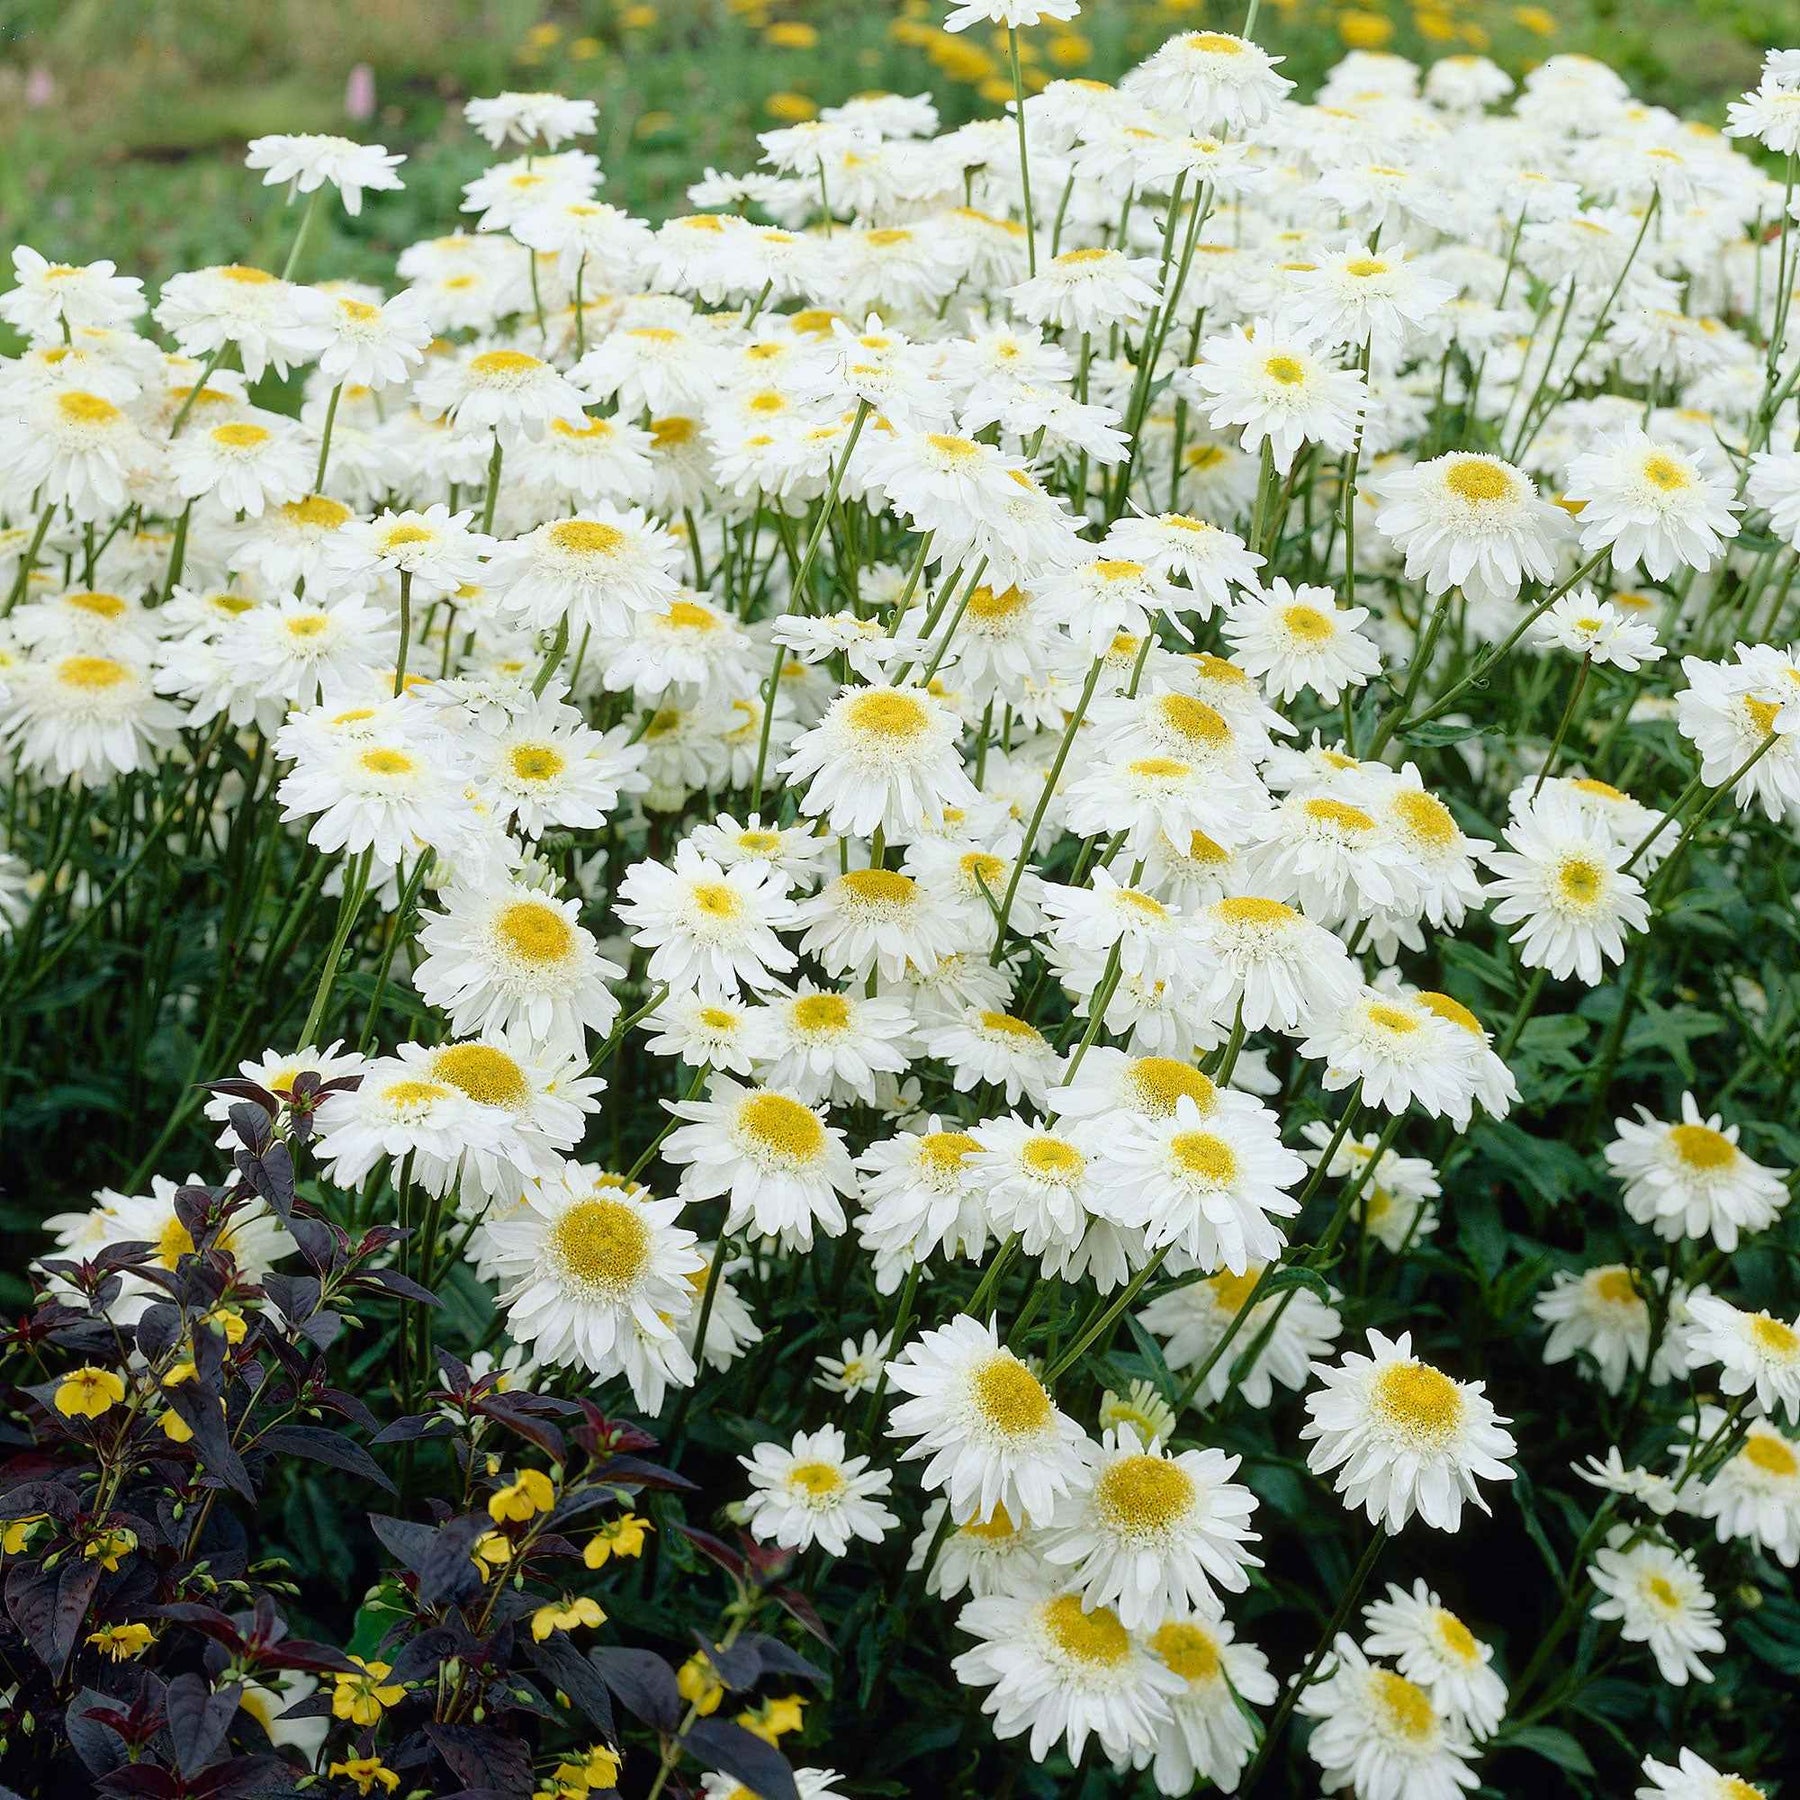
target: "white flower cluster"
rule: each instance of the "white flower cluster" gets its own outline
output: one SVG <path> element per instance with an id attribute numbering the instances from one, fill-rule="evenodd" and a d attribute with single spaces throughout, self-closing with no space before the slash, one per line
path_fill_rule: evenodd
<path id="1" fill-rule="evenodd" d="M 830 1420 L 745 1457 L 756 1536 L 841 1556 L 894 1530 L 903 1469 L 931 1499 L 913 1563 L 975 1643 L 954 1664 L 1003 1735 L 1152 1771 L 1162 1793 L 1238 1783 L 1279 1685 L 1224 1615 L 1257 1566 L 1257 1498 L 1193 1411 L 1305 1391 L 1305 1463 L 1381 1531 L 1456 1529 L 1517 1448 L 1486 1396 L 1377 1330 L 1339 1356 L 1349 1300 L 1319 1272 L 1346 1231 L 1401 1260 L 1438 1226 L 1438 1162 L 1394 1148 L 1408 1121 L 1439 1146 L 1519 1102 L 1509 1061 L 1546 982 L 1597 987 L 1649 941 L 1666 881 L 1713 806 L 1800 822 L 1800 656 L 1779 642 L 1800 549 L 1799 367 L 1784 337 L 1800 269 L 1780 186 L 1721 138 L 1642 105 L 1599 63 L 1553 56 L 1519 89 L 1489 62 L 1351 56 L 1309 105 L 1253 41 L 1201 30 L 1174 37 L 1115 86 L 1055 80 L 1006 119 L 941 131 L 928 101 L 870 97 L 763 136 L 764 169 L 697 185 L 694 212 L 654 226 L 601 201 L 592 103 L 507 94 L 467 109 L 501 160 L 466 186 L 467 227 L 401 252 L 395 293 L 230 264 L 171 276 L 151 309 L 136 280 L 19 251 L 0 313 L 29 343 L 0 366 L 0 724 L 15 792 L 83 791 L 256 743 L 239 804 L 305 841 L 342 921 L 301 1046 L 243 1065 L 276 1094 L 318 1077 L 316 1166 L 357 1218 L 386 1179 L 491 1286 L 512 1344 L 594 1388 L 622 1376 L 645 1413 L 784 1328 L 771 1277 L 825 1258 L 887 1298 L 884 1328 L 820 1361 L 819 1388 L 886 1413 L 898 1470 Z M 1648 1266 L 1569 1268 L 1540 1297 L 1550 1363 L 1585 1356 L 1608 1392 L 1718 1370 L 1677 1461 L 1678 1507 L 1795 1565 L 1800 1548 L 1799 1327 Z M 1376 1800 L 1450 1800 L 1507 1708 L 1491 1652 L 1422 1582 L 1376 1603 L 1297 1701 L 1325 1786 Z M 1727 1254 L 1780 1217 L 1791 1187 L 1690 1094 L 1677 1122 L 1621 1119 L 1606 1158 L 1632 1223 Z M 1655 1522 L 1593 1552 L 1597 1609 L 1679 1681 L 1721 1643 L 1696 1561 Z M 377 1055 L 325 1043 L 338 952 L 370 907 L 430 1023 Z M 313 203 L 397 186 L 396 158 L 334 138 L 259 139 L 250 166 Z M 49 1223 L 66 1254 L 147 1239 L 170 1267 L 191 1244 L 162 1179 Z M 1175 1385 L 1106 1396 L 1091 1431 L 1057 1404 L 1056 1386 L 1129 1310 Z M 1528 996 L 1498 1039 L 1448 986 L 1443 947 L 1489 919 Z M 1549 746 L 1482 742 L 1476 704 L 1530 655 L 1568 704 Z M 1634 800 L 1614 739 L 1643 718 L 1670 719 L 1695 781 L 1670 808 Z M 604 1167 L 597 1115 L 627 1053 L 633 1093 L 680 1092 L 635 1165 Z M 1727 127 L 1791 156 L 1800 127 L 1791 52 Z M 31 871 L 0 854 L 0 932 L 29 915 Z M 265 1217 L 236 1246 L 254 1272 L 293 1246 Z M 964 7 L 955 24 L 1072 16 L 1061 5 Z M 258 405 L 256 382 L 301 371 L 298 418 Z M 1026 1355 L 1029 1319 L 1074 1297 L 1061 1337 Z M 1612 1457 L 1609 1504 L 1657 1490 Z M 1580 707 L 1604 685 L 1618 725 L 1584 732 Z M 1654 1794 L 1702 1791 L 1653 1761 Z"/>

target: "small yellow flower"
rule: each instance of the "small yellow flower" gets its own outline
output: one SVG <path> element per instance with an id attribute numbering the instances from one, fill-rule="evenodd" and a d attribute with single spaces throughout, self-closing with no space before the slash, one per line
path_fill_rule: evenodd
<path id="1" fill-rule="evenodd" d="M 163 1413 L 158 1420 L 159 1427 L 165 1436 L 173 1443 L 180 1444 L 189 1442 L 194 1435 L 191 1426 L 177 1413 L 172 1410 Z"/>
<path id="2" fill-rule="evenodd" d="M 1533 5 L 1515 7 L 1512 14 L 1514 22 L 1525 30 L 1539 36 L 1550 37 L 1555 35 L 1558 27 L 1555 17 L 1548 9 Z"/>
<path id="3" fill-rule="evenodd" d="M 178 1386 L 196 1377 L 196 1365 L 192 1359 L 183 1359 L 170 1365 L 162 1378 L 162 1386 L 167 1387 Z"/>
<path id="4" fill-rule="evenodd" d="M 471 1559 L 481 1571 L 484 1581 L 490 1579 L 512 1560 L 512 1546 L 510 1540 L 501 1531 L 491 1531 L 482 1535 L 471 1548 Z"/>
<path id="5" fill-rule="evenodd" d="M 55 1391 L 54 1402 L 56 1409 L 66 1417 L 97 1418 L 122 1401 L 125 1393 L 124 1381 L 115 1372 L 88 1364 L 75 1370 L 64 1378 Z"/>
<path id="6" fill-rule="evenodd" d="M 600 39 L 590 36 L 581 36 L 572 41 L 569 47 L 570 56 L 575 60 L 582 61 L 592 60 L 603 53 L 603 46 Z"/>
<path id="7" fill-rule="evenodd" d="M 101 1532 L 84 1546 L 84 1557 L 98 1561 L 106 1572 L 116 1572 L 122 1559 L 137 1548 L 138 1542 L 135 1532 L 126 1527 L 116 1527 Z"/>
<path id="8" fill-rule="evenodd" d="M 1339 12 L 1337 20 L 1339 35 L 1346 44 L 1354 49 L 1377 50 L 1390 42 L 1394 34 L 1394 27 L 1391 21 L 1382 15 L 1360 8 L 1350 8 Z"/>
<path id="9" fill-rule="evenodd" d="M 619 22 L 622 28 L 629 30 L 647 30 L 656 24 L 658 16 L 657 10 L 653 5 L 639 4 L 625 8 L 619 15 Z"/>
<path id="10" fill-rule="evenodd" d="M 642 1554 L 646 1535 L 655 1527 L 648 1521 L 628 1512 L 603 1524 L 584 1547 L 583 1558 L 589 1570 L 599 1570 L 611 1557 L 634 1558 Z"/>
<path id="11" fill-rule="evenodd" d="M 793 91 L 779 91 L 768 96 L 764 103 L 765 111 L 773 118 L 788 123 L 798 123 L 816 118 L 818 111 L 817 105 L 809 96 Z"/>
<path id="12" fill-rule="evenodd" d="M 581 1761 L 564 1761 L 558 1765 L 552 1777 L 552 1786 L 540 1790 L 533 1800 L 583 1800 L 591 1793 L 609 1791 L 615 1787 L 622 1760 L 619 1754 L 603 1743 L 592 1747 Z"/>
<path id="13" fill-rule="evenodd" d="M 399 1785 L 399 1776 L 384 1765 L 378 1756 L 372 1755 L 329 1764 L 328 1777 L 342 1777 L 355 1785 L 359 1795 L 368 1796 L 378 1785 L 384 1793 L 392 1793 Z"/>
<path id="14" fill-rule="evenodd" d="M 719 1708 L 725 1690 L 705 1652 L 697 1652 L 686 1660 L 678 1671 L 677 1684 L 680 1695 L 692 1705 L 700 1716 L 709 1716 Z"/>
<path id="15" fill-rule="evenodd" d="M 526 1522 L 538 1513 L 550 1510 L 555 1502 L 555 1490 L 548 1477 L 540 1471 L 527 1469 L 519 1472 L 514 1482 L 499 1489 L 488 1501 L 489 1514 L 497 1523 Z"/>
<path id="16" fill-rule="evenodd" d="M 596 1627 L 605 1621 L 607 1616 L 596 1600 L 588 1596 L 569 1597 L 565 1595 L 560 1602 L 549 1603 L 537 1609 L 532 1616 L 531 1629 L 534 1640 L 542 1642 L 557 1630 L 570 1631 L 582 1626 Z"/>
<path id="17" fill-rule="evenodd" d="M 797 1694 L 769 1698 L 758 1707 L 741 1712 L 734 1721 L 743 1728 L 773 1746 L 785 1734 L 802 1728 L 805 1699 Z"/>
<path id="18" fill-rule="evenodd" d="M 240 1309 L 234 1306 L 221 1306 L 208 1313 L 205 1322 L 222 1333 L 229 1345 L 235 1346 L 241 1343 L 248 1333 L 248 1326 Z"/>
<path id="19" fill-rule="evenodd" d="M 805 50 L 815 48 L 819 41 L 819 35 L 816 27 L 802 21 L 776 21 L 768 27 L 764 34 L 764 41 L 773 48 Z"/>
<path id="20" fill-rule="evenodd" d="M 102 1654 L 115 1661 L 136 1659 L 153 1643 L 154 1634 L 147 1625 L 135 1622 L 119 1625 L 106 1625 L 87 1636 L 86 1642 L 97 1647 Z"/>
<path id="21" fill-rule="evenodd" d="M 6 1522 L 0 1529 L 0 1555 L 16 1555 L 24 1550 L 36 1524 L 47 1516 L 42 1514 L 34 1514 L 23 1518 Z"/>
<path id="22" fill-rule="evenodd" d="M 353 1655 L 350 1660 L 358 1664 L 360 1673 L 339 1672 L 335 1674 L 335 1689 L 332 1701 L 333 1717 L 364 1727 L 376 1724 L 384 1710 L 397 1704 L 406 1694 L 404 1686 L 384 1682 L 390 1671 L 390 1665 L 382 1661 L 366 1662 Z"/>

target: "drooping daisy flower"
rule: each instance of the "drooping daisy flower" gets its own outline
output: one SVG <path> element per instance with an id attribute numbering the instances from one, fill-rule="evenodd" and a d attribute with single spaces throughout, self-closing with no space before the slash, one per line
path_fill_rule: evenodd
<path id="1" fill-rule="evenodd" d="M 1727 1642 L 1718 1627 L 1716 1607 L 1692 1556 L 1651 1538 L 1629 1543 L 1630 1531 L 1618 1526 L 1611 1541 L 1595 1553 L 1587 1575 L 1601 1598 L 1590 1609 L 1594 1618 L 1619 1621 L 1621 1637 L 1628 1643 L 1647 1643 L 1665 1682 L 1682 1687 L 1692 1678 L 1705 1682 L 1714 1679 L 1703 1657 L 1724 1651 Z"/>
<path id="2" fill-rule="evenodd" d="M 665 1161 L 682 1168 L 681 1192 L 689 1200 L 727 1196 L 726 1237 L 751 1229 L 759 1237 L 778 1239 L 785 1249 L 810 1249 L 816 1224 L 831 1236 L 842 1235 L 847 1225 L 839 1196 L 857 1192 L 856 1174 L 840 1130 L 825 1123 L 816 1109 L 775 1088 L 744 1086 L 724 1076 L 714 1076 L 704 1100 L 670 1102 L 669 1111 L 688 1122 L 673 1132 L 662 1148 Z"/>
<path id="3" fill-rule="evenodd" d="M 1110 1607 L 1128 1630 L 1149 1630 L 1171 1613 L 1190 1610 L 1214 1619 L 1224 1611 L 1220 1592 L 1241 1592 L 1249 1584 L 1245 1569 L 1261 1563 L 1246 1547 L 1257 1539 L 1248 1524 L 1257 1502 L 1250 1490 L 1232 1480 L 1241 1460 L 1216 1450 L 1167 1451 L 1154 1439 L 1142 1440 L 1129 1424 L 1107 1431 L 1100 1446 L 1088 1446 L 1086 1474 L 1059 1503 L 1041 1549 L 1048 1567 L 1065 1571 L 1087 1608 Z"/>
<path id="4" fill-rule="evenodd" d="M 1655 626 L 1648 621 L 1628 617 L 1609 601 L 1598 600 L 1584 585 L 1559 598 L 1531 629 L 1530 640 L 1541 646 L 1558 648 L 1601 666 L 1614 666 L 1630 672 L 1662 658 L 1666 651 L 1657 641 Z"/>
<path id="5" fill-rule="evenodd" d="M 1002 1506 L 1009 1518 L 1028 1526 L 1048 1526 L 1057 1502 L 1081 1478 L 1083 1434 L 1075 1422 L 1059 1411 L 1040 1379 L 1002 1344 L 995 1326 L 961 1314 L 945 1326 L 925 1330 L 888 1362 L 889 1386 L 908 1397 L 895 1406 L 888 1423 L 888 1435 L 909 1441 L 904 1460 L 929 1459 L 920 1480 L 927 1489 L 944 1489 L 954 1520 L 991 1519 Z"/>
<path id="6" fill-rule="evenodd" d="M 1186 1797 L 1200 1781 L 1209 1781 L 1228 1793 L 1233 1792 L 1255 1745 L 1254 1726 L 1245 1715 L 1245 1706 L 1266 1706 L 1275 1700 L 1280 1689 L 1260 1649 L 1234 1641 L 1233 1629 L 1227 1620 L 1203 1620 L 1178 1614 L 1163 1621 L 1147 1638 L 1148 1650 L 1184 1681 L 1184 1690 L 1169 1696 L 1173 1718 L 1160 1729 L 1153 1753 L 1136 1752 L 1135 1766 L 1150 1764 L 1159 1793 Z"/>
<path id="7" fill-rule="evenodd" d="M 947 1601 L 967 1592 L 974 1598 L 1013 1594 L 1038 1587 L 1044 1578 L 1038 1547 L 1042 1533 L 1016 1524 L 1002 1506 L 990 1517 L 952 1526 L 939 1538 L 948 1503 L 940 1498 L 927 1506 L 920 1534 L 914 1540 L 908 1564 L 909 1571 L 920 1571 L 933 1544 L 938 1550 L 925 1585 L 928 1592 Z"/>
<path id="8" fill-rule="evenodd" d="M 1746 1312 L 1718 1297 L 1695 1290 L 1687 1296 L 1686 1356 L 1691 1367 L 1717 1363 L 1721 1370 L 1717 1385 L 1727 1397 L 1754 1393 L 1756 1410 L 1768 1414 L 1786 1413 L 1790 1421 L 1800 1422 L 1800 1319 L 1791 1324 L 1766 1311 Z"/>
<path id="9" fill-rule="evenodd" d="M 1492 1667 L 1493 1647 L 1479 1640 L 1456 1614 L 1447 1609 L 1423 1580 L 1415 1580 L 1411 1594 L 1390 1583 L 1385 1597 L 1364 1608 L 1367 1636 L 1364 1648 L 1370 1656 L 1393 1658 L 1401 1674 L 1425 1689 L 1436 1709 L 1480 1740 L 1492 1736 L 1506 1713 L 1507 1687 Z"/>
<path id="10" fill-rule="evenodd" d="M 1336 1471 L 1334 1487 L 1350 1508 L 1365 1508 L 1371 1521 L 1397 1533 L 1416 1512 L 1429 1525 L 1452 1532 L 1458 1528 L 1465 1499 L 1488 1511 L 1476 1479 L 1511 1480 L 1511 1472 L 1501 1458 L 1513 1455 L 1516 1445 L 1484 1393 L 1485 1383 L 1459 1383 L 1412 1355 L 1410 1332 L 1392 1341 L 1370 1330 L 1371 1357 L 1349 1350 L 1338 1365 L 1313 1365 L 1324 1387 L 1305 1396 L 1309 1419 L 1300 1436 L 1315 1441 L 1307 1453 L 1309 1466 L 1320 1475 Z"/>
<path id="11" fill-rule="evenodd" d="M 899 1520 L 876 1498 L 888 1494 L 893 1476 L 887 1470 L 870 1470 L 868 1456 L 847 1456 L 844 1433 L 830 1424 L 813 1432 L 796 1432 L 790 1447 L 764 1442 L 739 1461 L 749 1474 L 752 1490 L 743 1507 L 753 1536 L 789 1549 L 803 1549 L 816 1543 L 829 1555 L 843 1557 L 853 1539 L 877 1544 Z"/>
<path id="12" fill-rule="evenodd" d="M 1577 1274 L 1559 1270 L 1534 1303 L 1535 1315 L 1552 1326 L 1543 1351 L 1545 1363 L 1552 1365 L 1571 1360 L 1578 1351 L 1593 1357 L 1607 1392 L 1618 1394 L 1632 1368 L 1642 1368 L 1650 1350 L 1651 1325 L 1648 1301 L 1629 1267 L 1623 1264 L 1596 1265 Z"/>
<path id="13" fill-rule="evenodd" d="M 1737 1449 L 1703 1482 L 1691 1483 L 1681 1497 L 1689 1511 L 1714 1522 L 1720 1543 L 1741 1539 L 1768 1552 L 1789 1569 L 1800 1563 L 1800 1443 L 1766 1419 L 1752 1422 Z M 1726 1425 L 1727 1415 L 1719 1407 L 1701 1406 L 1692 1436 L 1675 1447 L 1677 1477 L 1685 1472 L 1686 1451 L 1693 1445 L 1715 1441 Z"/>
<path id="14" fill-rule="evenodd" d="M 1788 1203 L 1787 1170 L 1763 1167 L 1738 1147 L 1739 1126 L 1725 1126 L 1721 1115 L 1702 1116 L 1691 1093 L 1683 1093 L 1680 1123 L 1665 1125 L 1640 1106 L 1638 1121 L 1616 1119 L 1617 1138 L 1604 1149 L 1607 1167 L 1624 1182 L 1624 1202 L 1631 1217 L 1670 1240 L 1711 1236 L 1724 1252 L 1736 1249 L 1740 1233 L 1763 1231 L 1773 1223 Z"/>
<path id="15" fill-rule="evenodd" d="M 404 185 L 395 172 L 405 158 L 378 145 L 362 145 L 346 138 L 322 134 L 269 134 L 248 141 L 246 167 L 264 171 L 264 186 L 288 185 L 292 193 L 310 194 L 328 182 L 340 192 L 345 212 L 353 218 L 360 214 L 364 191 L 400 190 Z"/>

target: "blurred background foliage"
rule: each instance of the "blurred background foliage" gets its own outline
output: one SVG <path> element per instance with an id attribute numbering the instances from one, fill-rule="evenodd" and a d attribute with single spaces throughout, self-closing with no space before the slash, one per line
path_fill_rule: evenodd
<path id="1" fill-rule="evenodd" d="M 270 131 L 339 131 L 408 152 L 407 192 L 379 198 L 314 260 L 316 271 L 390 279 L 395 248 L 443 229 L 483 151 L 459 119 L 463 99 L 507 87 L 549 88 L 599 99 L 609 199 L 655 218 L 684 209 L 683 188 L 708 165 L 741 166 L 755 159 L 754 133 L 868 89 L 934 93 L 948 122 L 992 111 L 1010 95 L 991 33 L 943 34 L 944 5 L 921 0 L 171 0 L 0 0 L 0 250 L 20 240 L 73 261 L 105 255 L 154 281 L 177 269 L 226 260 L 267 260 L 287 228 L 240 163 L 245 139 Z M 1752 83 L 1763 47 L 1800 38 L 1800 0 L 1573 0 L 1551 7 L 1494 0 L 1264 0 L 1256 34 L 1283 54 L 1304 92 L 1350 46 L 1420 57 L 1477 49 L 1519 73 L 1555 51 L 1590 51 L 1617 66 L 1643 97 L 1686 113 L 1717 116 L 1725 97 Z M 1241 0 L 1088 0 L 1079 20 L 1027 33 L 1029 83 L 1073 74 L 1109 80 L 1177 29 L 1242 25 Z"/>

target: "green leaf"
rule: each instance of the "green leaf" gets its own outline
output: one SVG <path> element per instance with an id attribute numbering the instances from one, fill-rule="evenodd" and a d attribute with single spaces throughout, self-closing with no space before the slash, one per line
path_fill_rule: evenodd
<path id="1" fill-rule="evenodd" d="M 1503 1731 L 1493 1740 L 1494 1747 L 1527 1750 L 1544 1757 L 1569 1772 L 1578 1775 L 1591 1775 L 1595 1773 L 1592 1763 L 1579 1742 L 1567 1731 L 1555 1727 L 1536 1725 L 1517 1727 Z"/>
<path id="2" fill-rule="evenodd" d="M 1453 744 L 1477 737 L 1497 734 L 1501 728 L 1495 724 L 1457 723 L 1447 721 L 1423 724 L 1401 732 L 1404 742 L 1424 747 L 1439 747 Z"/>

